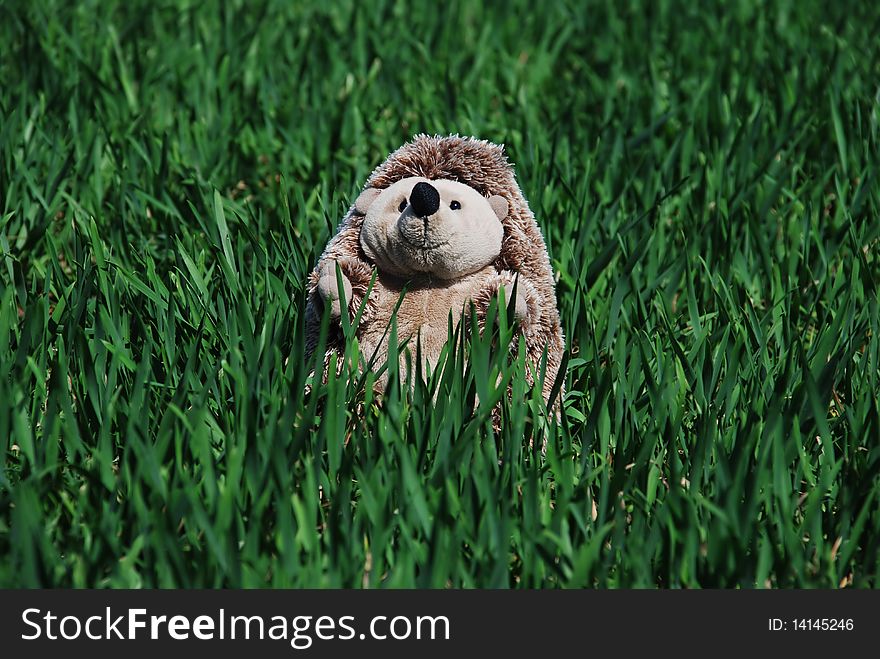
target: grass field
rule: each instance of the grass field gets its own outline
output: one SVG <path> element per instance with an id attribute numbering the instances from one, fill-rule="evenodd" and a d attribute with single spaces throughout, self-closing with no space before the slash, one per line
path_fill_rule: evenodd
<path id="1" fill-rule="evenodd" d="M 880 585 L 880 257 L 880 38 L 880 5 L 868 2 L 564 2 L 408 3 L 334 2 L 4 2 L 0 33 L 0 392 L 0 586 L 177 587 L 874 587 Z M 562 424 L 549 423 L 539 396 L 522 385 L 523 363 L 507 358 L 508 327 L 455 344 L 443 375 L 411 392 L 393 386 L 379 407 L 356 373 L 307 388 L 311 366 L 304 360 L 304 286 L 308 272 L 371 169 L 416 132 L 471 134 L 505 144 L 550 249 L 569 356 Z M 500 438 L 492 435 L 490 409 L 508 381 L 515 391 Z"/>

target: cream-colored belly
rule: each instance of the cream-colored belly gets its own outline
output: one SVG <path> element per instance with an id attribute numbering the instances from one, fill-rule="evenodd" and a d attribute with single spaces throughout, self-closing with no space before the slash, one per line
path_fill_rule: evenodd
<path id="1" fill-rule="evenodd" d="M 433 372 L 449 336 L 450 317 L 453 331 L 464 313 L 469 313 L 469 300 L 493 270 L 487 269 L 452 283 L 440 281 L 411 282 L 397 312 L 397 341 L 400 346 L 399 360 L 401 380 L 406 381 L 415 378 L 417 344 L 422 358 L 422 373 Z M 371 370 L 377 371 L 385 365 L 388 357 L 388 345 L 392 330 L 382 335 L 389 324 L 402 290 L 402 282 L 380 277 L 376 283 L 378 308 L 366 331 L 359 333 L 360 351 L 365 364 L 369 364 L 373 355 Z M 388 376 L 384 372 L 378 383 L 384 387 Z M 412 373 L 407 373 L 407 364 Z"/>

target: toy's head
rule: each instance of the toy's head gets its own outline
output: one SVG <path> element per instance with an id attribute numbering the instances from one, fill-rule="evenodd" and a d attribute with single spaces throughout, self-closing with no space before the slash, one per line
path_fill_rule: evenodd
<path id="1" fill-rule="evenodd" d="M 360 233 L 360 244 L 366 256 L 373 261 L 380 271 L 399 276 L 427 274 L 446 280 L 462 277 L 477 271 L 492 263 L 499 257 L 504 231 L 502 223 L 508 212 L 508 201 L 500 195 L 485 197 L 468 185 L 448 179 L 429 179 L 412 175 L 397 181 L 385 189 L 367 188 L 358 198 L 354 206 L 364 217 Z"/>

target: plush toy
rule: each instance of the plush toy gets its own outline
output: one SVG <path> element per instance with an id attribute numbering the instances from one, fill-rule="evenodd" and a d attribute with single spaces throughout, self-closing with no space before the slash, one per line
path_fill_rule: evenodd
<path id="1" fill-rule="evenodd" d="M 501 146 L 472 138 L 419 135 L 390 155 L 370 176 L 364 188 L 325 249 L 310 279 L 307 312 L 307 353 L 315 350 L 324 306 L 329 305 L 333 325 L 324 367 L 333 351 L 341 352 L 340 309 L 337 263 L 342 276 L 341 286 L 352 320 L 368 289 L 375 268 L 377 275 L 356 332 L 362 354 L 368 359 L 375 353 L 377 367 L 387 360 L 387 327 L 405 285 L 407 289 L 397 312 L 398 340 L 412 339 L 413 356 L 416 336 L 420 336 L 423 359 L 433 368 L 448 337 L 448 314 L 457 322 L 473 301 L 481 326 L 491 300 L 503 286 L 508 301 L 517 275 L 515 317 L 533 367 L 539 367 L 544 350 L 548 354 L 543 393 L 547 400 L 562 358 L 564 343 L 557 309 L 552 272 L 544 241 Z"/>

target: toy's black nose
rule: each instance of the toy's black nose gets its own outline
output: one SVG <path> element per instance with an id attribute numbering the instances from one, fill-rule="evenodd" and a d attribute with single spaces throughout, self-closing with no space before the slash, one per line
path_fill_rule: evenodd
<path id="1" fill-rule="evenodd" d="M 415 213 L 419 217 L 427 217 L 436 213 L 440 205 L 440 196 L 438 191 L 431 184 L 424 182 L 419 182 L 414 187 L 410 196 L 410 203 Z"/>

